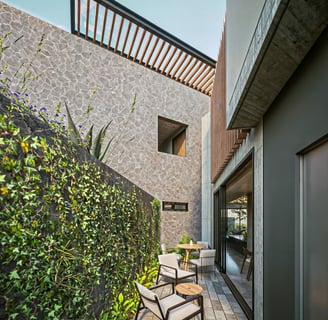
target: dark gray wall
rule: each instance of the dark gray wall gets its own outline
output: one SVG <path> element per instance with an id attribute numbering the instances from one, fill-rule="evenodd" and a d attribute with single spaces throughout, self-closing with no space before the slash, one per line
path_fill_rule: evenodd
<path id="1" fill-rule="evenodd" d="M 306 58 L 265 115 L 263 123 L 264 129 L 264 229 L 264 319 L 283 319 L 290 320 L 299 318 L 297 300 L 299 294 L 298 271 L 299 273 L 298 252 L 299 195 L 299 160 L 297 153 L 324 135 L 328 133 L 328 30 L 325 30 Z"/>

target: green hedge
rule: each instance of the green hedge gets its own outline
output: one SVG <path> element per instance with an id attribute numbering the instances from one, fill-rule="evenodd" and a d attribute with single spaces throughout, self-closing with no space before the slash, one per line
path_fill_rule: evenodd
<path id="1" fill-rule="evenodd" d="M 27 120 L 31 121 L 31 116 L 18 106 L 5 106 L 0 114 L 0 306 L 0 319 L 125 319 L 126 315 L 118 314 L 119 304 L 123 305 L 122 297 L 133 300 L 130 309 L 135 308 L 135 294 L 132 289 L 133 280 L 147 271 L 147 266 L 152 266 L 159 250 L 159 230 L 160 210 L 158 200 L 154 199 L 150 207 L 141 191 L 135 187 L 126 188 L 126 180 L 112 177 L 96 162 L 91 161 L 83 151 L 57 134 L 44 135 L 39 133 L 37 129 L 31 134 L 22 133 L 20 124 L 26 124 Z M 44 127 L 42 132 L 50 132 L 50 128 Z"/>

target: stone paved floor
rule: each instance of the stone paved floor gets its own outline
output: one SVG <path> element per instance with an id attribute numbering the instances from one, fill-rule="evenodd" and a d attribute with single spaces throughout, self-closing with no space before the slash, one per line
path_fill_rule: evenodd
<path id="1" fill-rule="evenodd" d="M 204 274 L 199 278 L 199 284 L 204 288 L 202 293 L 204 300 L 204 306 L 205 320 L 247 320 L 247 317 L 245 315 L 221 276 L 217 271 L 212 272 Z M 154 316 L 149 312 L 144 310 L 138 315 L 138 320 L 158 320 L 158 318 Z M 199 320 L 200 316 L 193 318 L 195 320 Z"/>

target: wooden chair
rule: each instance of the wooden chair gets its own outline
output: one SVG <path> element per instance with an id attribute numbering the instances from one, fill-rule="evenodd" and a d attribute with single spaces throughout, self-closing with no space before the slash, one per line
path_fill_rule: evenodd
<path id="1" fill-rule="evenodd" d="M 195 257 L 197 257 L 195 258 L 199 257 L 200 253 L 201 250 L 206 250 L 210 248 L 209 245 L 210 244 L 206 241 L 197 241 L 197 244 L 204 244 L 204 248 L 203 249 L 196 251 L 192 251 L 190 254 Z"/>
<path id="2" fill-rule="evenodd" d="M 252 274 L 254 266 L 253 257 L 253 253 L 245 247 L 243 247 L 244 256 L 241 268 L 240 273 L 242 273 L 245 263 L 248 259 L 249 263 L 249 266 L 246 278 L 248 279 L 246 280 L 250 280 L 250 278 Z"/>
<path id="3" fill-rule="evenodd" d="M 193 271 L 185 270 L 181 269 L 175 253 L 167 254 L 158 255 L 159 264 L 157 277 L 156 282 L 157 285 L 161 276 L 168 278 L 174 281 L 175 284 L 184 280 L 188 278 L 195 278 L 195 282 L 198 283 L 198 273 L 196 265 L 187 263 Z M 187 262 L 182 262 L 185 264 Z"/>
<path id="4" fill-rule="evenodd" d="M 215 262 L 216 249 L 210 249 L 206 250 L 202 250 L 201 249 L 200 254 L 198 259 L 191 259 L 190 262 L 198 266 L 198 270 L 204 271 L 202 270 L 205 268 L 211 267 L 214 268 Z"/>
<path id="5" fill-rule="evenodd" d="M 136 282 L 135 284 L 140 297 L 140 300 L 135 318 L 133 319 L 137 320 L 140 310 L 147 308 L 151 312 L 157 317 L 162 320 L 185 320 L 190 319 L 194 317 L 199 314 L 201 315 L 201 320 L 205 319 L 204 318 L 203 303 L 203 297 L 199 295 L 185 299 L 178 295 L 174 294 L 174 283 L 165 283 L 148 289 L 140 284 Z M 160 298 L 153 290 L 167 285 L 171 285 L 171 292 L 165 298 Z M 192 302 L 196 300 L 198 301 L 198 305 Z"/>

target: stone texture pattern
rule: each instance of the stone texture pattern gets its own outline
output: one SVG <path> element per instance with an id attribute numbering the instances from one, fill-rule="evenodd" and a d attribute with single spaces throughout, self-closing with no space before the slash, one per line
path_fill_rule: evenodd
<path id="1" fill-rule="evenodd" d="M 189 202 L 189 213 L 162 212 L 162 229 L 161 240 L 175 246 L 182 234 L 186 233 L 199 239 L 201 235 L 201 117 L 209 111 L 209 97 L 149 70 L 141 66 L 60 29 L 4 4 L 0 2 L 0 35 L 12 31 L 12 39 L 22 38 L 5 51 L 2 61 L 8 61 L 9 67 L 7 72 L 10 77 L 20 68 L 22 62 L 26 65 L 33 60 L 31 70 L 40 75 L 39 79 L 30 82 L 28 87 L 31 103 L 49 108 L 51 115 L 55 115 L 57 103 L 67 103 L 75 122 L 83 124 L 87 130 L 91 124 L 95 124 L 95 132 L 112 120 L 109 137 L 114 137 L 106 162 L 109 166 L 158 199 L 168 201 Z M 180 157 L 158 152 L 157 139 L 157 120 L 159 115 L 188 125 L 187 134 L 187 157 Z M 45 35 L 40 53 L 36 56 L 37 47 L 43 33 Z M 89 103 L 94 107 L 88 118 L 85 113 Z M 13 88 L 23 76 L 21 71 L 13 82 Z M 136 95 L 135 111 L 131 114 L 131 106 Z M 90 94 L 97 85 L 97 93 L 90 99 Z"/>

